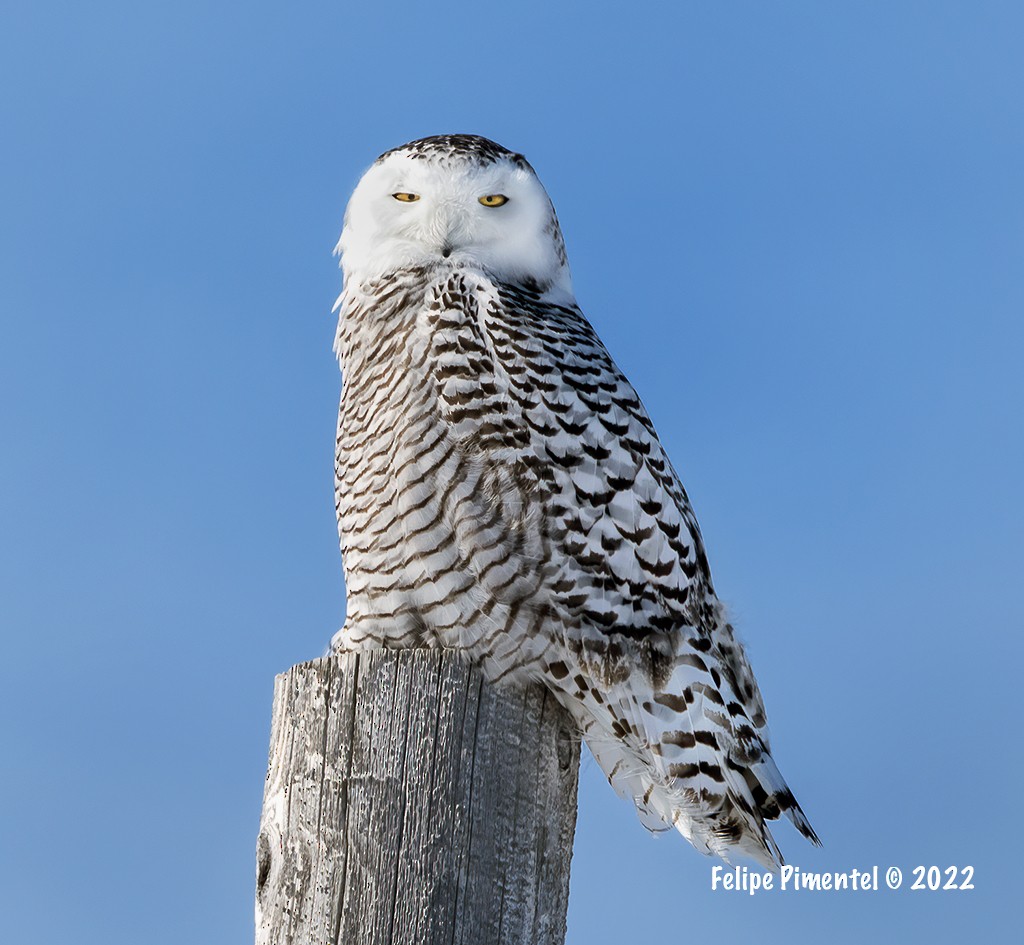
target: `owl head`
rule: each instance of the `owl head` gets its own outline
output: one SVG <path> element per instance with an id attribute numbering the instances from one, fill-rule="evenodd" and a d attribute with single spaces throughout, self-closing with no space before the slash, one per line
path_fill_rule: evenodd
<path id="1" fill-rule="evenodd" d="M 350 199 L 339 245 L 346 282 L 374 280 L 392 271 L 414 268 L 476 268 L 497 281 L 572 294 L 563 240 L 553 206 L 542 184 L 525 158 L 485 138 L 471 135 L 444 135 L 417 140 L 382 154 L 362 177 Z"/>

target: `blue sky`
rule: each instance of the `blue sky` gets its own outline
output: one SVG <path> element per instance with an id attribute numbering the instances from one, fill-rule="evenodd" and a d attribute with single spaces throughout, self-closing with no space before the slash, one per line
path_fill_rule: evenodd
<path id="1" fill-rule="evenodd" d="M 426 133 L 480 132 L 528 155 L 560 211 L 580 303 L 644 399 L 698 510 L 719 592 L 732 606 L 767 698 L 776 756 L 826 845 L 813 851 L 786 825 L 776 831 L 789 860 L 806 869 L 973 864 L 976 891 L 733 897 L 709 890 L 712 864 L 675 838 L 651 840 L 589 762 L 583 771 L 568 942 L 695 941 L 1002 941 L 1017 922 L 1022 771 L 1016 703 L 1022 648 L 1022 252 L 1024 248 L 1024 14 L 1014 2 L 483 4 L 139 2 L 36 3 L 0 13 L 0 435 L 0 733 L 0 908 L 5 941 L 110 945 L 249 941 L 254 862 L 274 673 L 319 654 L 344 615 L 332 496 L 333 423 L 340 380 L 330 351 L 339 274 L 331 256 L 348 192 L 378 152 Z"/>

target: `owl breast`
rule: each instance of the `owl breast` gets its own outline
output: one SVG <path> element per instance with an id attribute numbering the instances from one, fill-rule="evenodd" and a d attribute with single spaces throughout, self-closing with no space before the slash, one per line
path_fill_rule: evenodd
<path id="1" fill-rule="evenodd" d="M 680 484 L 635 393 L 577 309 L 550 304 L 526 289 L 501 286 L 470 270 L 449 270 L 439 275 L 417 270 L 350 294 L 344 304 L 337 344 L 344 377 L 337 443 L 337 502 L 349 603 L 345 632 L 354 646 L 383 635 L 388 646 L 440 645 L 466 648 L 496 676 L 541 664 L 554 640 L 614 655 L 623 645 L 710 619 L 699 607 L 710 584 L 697 529 Z"/>

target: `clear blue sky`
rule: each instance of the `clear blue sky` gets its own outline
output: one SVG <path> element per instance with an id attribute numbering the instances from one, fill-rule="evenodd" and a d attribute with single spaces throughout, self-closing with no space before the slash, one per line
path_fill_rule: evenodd
<path id="1" fill-rule="evenodd" d="M 253 866 L 275 672 L 319 654 L 343 618 L 344 598 L 332 505 L 333 424 L 340 379 L 330 351 L 339 274 L 331 255 L 349 190 L 377 153 L 417 136 L 453 131 L 482 133 L 528 155 L 547 185 L 564 224 L 579 301 L 645 400 L 698 509 L 719 591 L 733 606 L 767 699 L 777 758 L 826 844 L 816 852 L 784 825 L 777 832 L 789 860 L 806 869 L 973 864 L 977 891 L 745 897 L 710 892 L 711 863 L 674 838 L 651 840 L 590 764 L 584 771 L 570 913 L 570 943 L 719 941 L 1004 941 L 1019 922 L 1022 769 L 1020 721 L 1024 302 L 1024 11 L 1014 2 L 449 3 L 33 2 L 0 13 L 0 640 L 0 924 L 5 942 L 92 945 L 207 945 L 251 941 Z"/>

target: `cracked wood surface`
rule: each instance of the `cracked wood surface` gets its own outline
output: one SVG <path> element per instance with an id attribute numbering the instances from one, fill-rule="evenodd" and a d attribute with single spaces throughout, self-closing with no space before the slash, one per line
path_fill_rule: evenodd
<path id="1" fill-rule="evenodd" d="M 270 755 L 257 851 L 256 945 L 563 945 L 571 853 L 575 821 L 579 745 L 567 715 L 543 687 L 491 686 L 455 652 L 423 649 L 344 653 L 298 665 L 275 680 Z"/>

